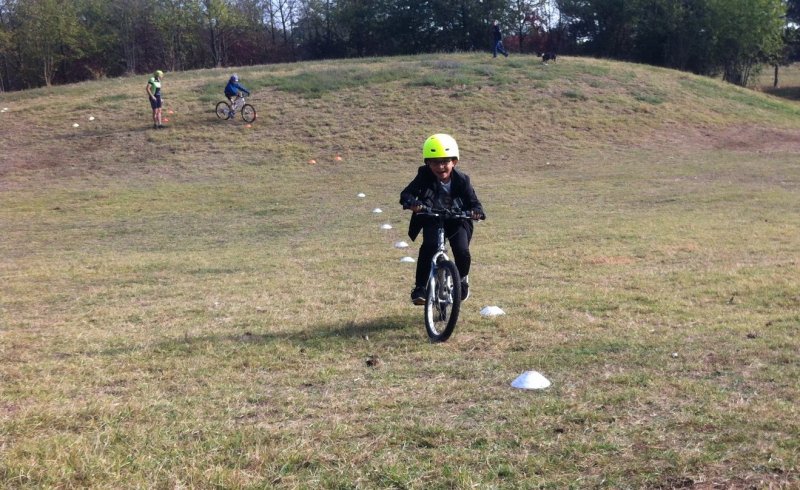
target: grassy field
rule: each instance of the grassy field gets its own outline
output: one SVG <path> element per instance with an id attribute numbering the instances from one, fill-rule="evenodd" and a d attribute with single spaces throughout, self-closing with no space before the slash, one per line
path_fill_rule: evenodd
<path id="1" fill-rule="evenodd" d="M 164 89 L 168 130 L 152 130 L 143 76 L 0 95 L 0 203 L 0 488 L 800 488 L 800 102 L 683 73 L 633 64 L 565 57 L 547 66 L 525 55 L 495 61 L 484 54 L 435 55 L 237 68 L 260 114 L 255 124 L 219 121 L 212 112 L 228 74 L 224 69 L 165 74 Z M 414 266 L 399 259 L 417 252 L 392 247 L 405 237 L 408 216 L 397 203 L 400 189 L 415 175 L 424 138 L 435 132 L 451 132 L 461 144 L 461 168 L 471 176 L 489 217 L 475 228 L 471 295 L 453 337 L 445 344 L 428 343 L 420 309 L 409 304 Z M 515 391 L 510 381 L 526 370 L 538 370 L 554 383 L 542 391 Z M 478 314 L 485 305 L 499 305 L 507 314 L 491 320 Z M 797 67 L 781 70 L 784 89 L 799 79 Z"/>

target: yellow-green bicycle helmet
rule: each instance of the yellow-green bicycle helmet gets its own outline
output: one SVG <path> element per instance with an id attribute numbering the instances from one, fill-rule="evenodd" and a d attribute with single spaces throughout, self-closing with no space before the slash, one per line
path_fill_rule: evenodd
<path id="1" fill-rule="evenodd" d="M 423 159 L 434 158 L 459 158 L 459 151 L 458 146 L 455 140 L 452 136 L 445 134 L 434 134 L 426 139 L 423 146 Z"/>

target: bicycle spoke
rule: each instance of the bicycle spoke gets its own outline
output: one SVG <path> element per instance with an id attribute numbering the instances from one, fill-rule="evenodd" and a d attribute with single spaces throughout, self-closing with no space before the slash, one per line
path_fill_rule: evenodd
<path id="1" fill-rule="evenodd" d="M 450 261 L 445 261 L 438 264 L 435 272 L 428 285 L 428 296 L 425 307 L 425 323 L 428 334 L 432 341 L 439 342 L 447 340 L 452 333 L 457 321 L 460 307 L 460 289 L 455 288 L 460 282 L 456 265 Z"/>

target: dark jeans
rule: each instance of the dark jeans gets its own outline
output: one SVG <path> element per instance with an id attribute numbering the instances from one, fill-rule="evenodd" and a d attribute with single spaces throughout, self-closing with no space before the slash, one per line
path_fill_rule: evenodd
<path id="1" fill-rule="evenodd" d="M 493 49 L 493 57 L 497 56 L 498 52 L 502 54 L 507 57 L 509 53 L 505 50 L 503 45 L 502 40 L 500 40 L 495 42 Z"/>
<path id="2" fill-rule="evenodd" d="M 471 259 L 469 244 L 471 240 L 472 230 L 462 221 L 450 221 L 445 223 L 445 237 L 449 241 L 453 259 L 462 278 L 469 274 Z M 433 221 L 426 223 L 423 228 L 423 241 L 420 248 L 416 268 L 416 286 L 425 288 L 430 272 L 431 261 L 437 250 L 438 232 L 437 222 Z"/>

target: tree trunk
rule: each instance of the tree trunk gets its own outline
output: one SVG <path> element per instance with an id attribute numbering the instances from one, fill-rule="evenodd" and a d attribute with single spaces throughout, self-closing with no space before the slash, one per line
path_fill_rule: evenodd
<path id="1" fill-rule="evenodd" d="M 212 23 L 209 30 L 212 59 L 215 67 L 221 67 L 221 62 L 220 57 L 217 40 L 217 36 L 214 28 Z"/>
<path id="2" fill-rule="evenodd" d="M 778 87 L 779 79 L 779 65 L 775 63 L 774 68 L 774 75 L 773 88 L 777 88 Z"/>
<path id="3" fill-rule="evenodd" d="M 43 68 L 42 72 L 45 83 L 47 87 L 51 86 L 54 75 L 55 69 L 55 63 L 53 57 L 46 54 L 45 53 L 43 61 Z"/>
<path id="4" fill-rule="evenodd" d="M 0 70 L 0 93 L 4 92 L 6 91 L 5 86 L 5 82 L 7 79 L 10 87 L 10 81 L 8 74 L 8 63 L 4 54 L 0 59 L 0 66 L 3 70 Z"/>

